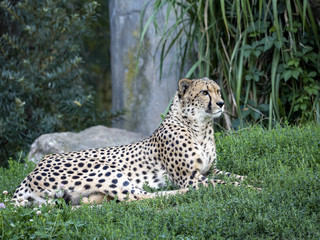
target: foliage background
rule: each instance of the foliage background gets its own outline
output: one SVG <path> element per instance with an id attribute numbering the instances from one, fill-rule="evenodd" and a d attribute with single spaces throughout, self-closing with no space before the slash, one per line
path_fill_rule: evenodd
<path id="1" fill-rule="evenodd" d="M 219 81 L 222 86 L 223 96 L 228 110 L 225 125 L 228 129 L 247 125 L 247 123 L 261 123 L 270 128 L 277 122 L 303 123 L 309 121 L 320 121 L 320 99 L 319 95 L 320 85 L 320 61 L 319 36 L 320 24 L 315 18 L 308 0 L 287 0 L 283 1 L 269 0 L 248 0 L 244 1 L 222 0 L 218 1 L 210 0 L 191 1 L 167 0 L 163 1 L 157 0 L 154 6 L 154 14 L 147 23 L 153 23 L 157 28 L 157 13 L 162 7 L 167 7 L 167 21 L 170 14 L 175 14 L 176 22 L 173 26 L 167 25 L 167 29 L 157 29 L 162 36 L 162 40 L 159 45 L 163 62 L 168 51 L 177 43 L 180 47 L 180 52 L 176 55 L 181 61 L 181 72 L 191 61 L 192 65 L 186 77 L 208 76 Z"/>
<path id="2" fill-rule="evenodd" d="M 169 50 L 176 44 L 181 46 L 176 58 L 181 59 L 181 73 L 191 63 L 187 77 L 208 76 L 219 81 L 222 87 L 227 113 L 224 119 L 224 127 L 228 129 L 242 127 L 250 123 L 261 123 L 270 128 L 277 122 L 302 123 L 310 121 L 320 122 L 320 99 L 319 95 L 320 85 L 319 19 L 315 18 L 308 0 L 287 0 L 283 1 L 269 0 L 224 1 L 202 0 L 198 1 L 158 0 L 154 2 L 154 13 L 142 30 L 142 36 L 149 24 L 153 22 L 157 28 L 157 13 L 160 8 L 167 6 L 167 20 L 172 12 L 176 17 L 176 23 L 172 26 L 166 25 L 166 29 L 158 29 L 163 38 L 158 47 L 161 51 L 161 67 Z M 25 152 L 32 141 L 41 134 L 54 131 L 78 130 L 94 124 L 109 124 L 112 118 L 120 113 L 110 114 L 111 91 L 110 70 L 108 1 L 76 0 L 52 0 L 42 1 L 38 0 L 26 1 L 5 0 L 0 3 L 0 155 L 0 165 L 5 164 L 9 156 L 16 156 Z"/>
<path id="3" fill-rule="evenodd" d="M 108 10 L 104 2 L 97 12 L 99 4 L 95 1 L 36 0 L 28 1 L 11 1 L 7 0 L 0 3 L 0 17 L 1 21 L 0 38 L 0 113 L 0 165 L 5 164 L 10 155 L 14 157 L 20 152 L 25 152 L 33 140 L 43 133 L 58 131 L 80 130 L 86 127 L 96 124 L 109 124 L 114 115 L 107 111 L 108 107 L 104 103 L 109 100 L 101 99 L 101 96 L 110 96 L 111 86 L 105 84 L 109 67 L 108 52 L 105 48 L 101 48 L 107 44 L 100 43 L 109 37 L 104 35 L 108 26 Z M 102 19 L 98 14 L 102 12 L 105 14 Z M 98 87 L 100 94 L 95 94 Z M 101 104 L 96 104 L 96 98 Z M 109 92 L 105 93 L 106 88 Z"/>

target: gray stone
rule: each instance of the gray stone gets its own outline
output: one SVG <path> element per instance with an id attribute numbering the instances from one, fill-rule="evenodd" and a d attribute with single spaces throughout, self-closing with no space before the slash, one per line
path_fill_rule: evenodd
<path id="1" fill-rule="evenodd" d="M 112 106 L 114 111 L 125 109 L 126 113 L 122 121 L 114 122 L 113 126 L 149 135 L 156 129 L 161 120 L 160 114 L 165 112 L 167 106 L 176 91 L 180 68 L 177 59 L 177 49 L 175 45 L 165 59 L 162 78 L 160 80 L 160 61 L 161 49 L 156 50 L 161 38 L 161 33 L 156 33 L 154 26 L 152 22 L 146 32 L 139 60 L 137 76 L 135 74 L 136 62 L 138 55 L 141 28 L 140 23 L 141 11 L 148 1 L 143 20 L 143 27 L 149 18 L 153 13 L 153 1 L 137 0 L 109 0 L 110 18 L 111 54 L 112 84 Z M 157 15 L 158 25 L 160 32 L 164 29 L 166 14 L 166 7 Z M 168 28 L 175 23 L 174 17 L 169 17 Z"/>
<path id="2" fill-rule="evenodd" d="M 90 149 L 91 148 L 106 147 L 123 145 L 132 143 L 146 138 L 146 136 L 139 133 L 130 132 L 125 130 L 113 128 L 109 128 L 104 126 L 95 126 L 84 130 L 78 133 L 73 132 L 51 133 L 42 135 L 35 140 L 31 146 L 29 154 L 29 160 L 34 162 L 38 162 L 44 155 L 54 153 L 60 153 L 73 151 Z"/>

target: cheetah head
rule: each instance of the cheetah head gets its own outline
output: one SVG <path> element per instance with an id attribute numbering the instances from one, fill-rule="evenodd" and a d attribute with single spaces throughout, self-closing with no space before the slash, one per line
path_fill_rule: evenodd
<path id="1" fill-rule="evenodd" d="M 179 100 L 181 104 L 182 110 L 182 114 L 188 116 L 188 118 L 216 118 L 220 117 L 223 112 L 224 108 L 224 102 L 221 97 L 221 93 L 219 85 L 214 81 L 207 78 L 202 78 L 193 80 L 187 79 L 181 79 L 178 84 L 178 94 Z"/>

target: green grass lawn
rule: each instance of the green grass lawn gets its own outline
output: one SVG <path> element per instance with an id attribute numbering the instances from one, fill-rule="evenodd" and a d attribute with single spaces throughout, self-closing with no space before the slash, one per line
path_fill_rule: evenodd
<path id="1" fill-rule="evenodd" d="M 6 207 L 0 209 L 0 239 L 320 239 L 320 125 L 308 125 L 300 128 L 294 127 L 278 128 L 268 131 L 260 127 L 254 127 L 236 132 L 220 133 L 216 134 L 219 169 L 249 176 L 247 183 L 262 187 L 262 191 L 258 192 L 250 188 L 226 186 L 209 187 L 191 191 L 185 195 L 134 202 L 125 202 L 119 203 L 111 202 L 105 203 L 100 207 L 95 207 L 84 206 L 78 209 L 74 210 L 64 204 L 59 208 L 42 207 L 37 209 L 29 208 L 16 208 L 9 205 L 8 201 L 16 187 L 24 177 L 35 166 L 29 163 L 26 169 L 22 164 L 11 162 L 9 169 L 0 169 L 0 203 L 5 203 Z M 2 194 L 5 189 L 10 193 L 6 196 Z"/>

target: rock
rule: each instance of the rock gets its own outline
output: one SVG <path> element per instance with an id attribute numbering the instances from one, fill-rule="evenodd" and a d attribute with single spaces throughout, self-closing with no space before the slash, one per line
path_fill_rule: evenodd
<path id="1" fill-rule="evenodd" d="M 122 120 L 113 123 L 113 126 L 149 135 L 156 129 L 161 120 L 160 114 L 164 113 L 177 88 L 177 83 L 180 77 L 180 60 L 176 59 L 178 50 L 175 44 L 166 57 L 163 65 L 162 78 L 160 79 L 160 67 L 161 48 L 157 49 L 165 24 L 166 14 L 166 7 L 164 7 L 157 16 L 158 26 L 161 32 L 156 32 L 152 22 L 147 29 L 141 50 L 138 66 L 138 73 L 135 73 L 140 41 L 140 23 L 141 12 L 146 5 L 143 21 L 143 28 L 149 18 L 153 13 L 153 1 L 137 0 L 109 0 L 110 19 L 111 53 L 112 91 L 112 107 L 114 111 L 125 109 L 126 112 Z M 175 17 L 170 15 L 167 28 L 175 24 Z"/>
<path id="2" fill-rule="evenodd" d="M 125 130 L 113 128 L 109 128 L 104 126 L 95 126 L 84 130 L 78 133 L 73 132 L 51 133 L 42 135 L 35 140 L 31 146 L 29 154 L 29 160 L 38 163 L 44 155 L 54 153 L 60 153 L 87 149 L 94 148 L 115 146 L 127 144 L 142 140 L 147 137 L 139 133 L 130 132 Z"/>

